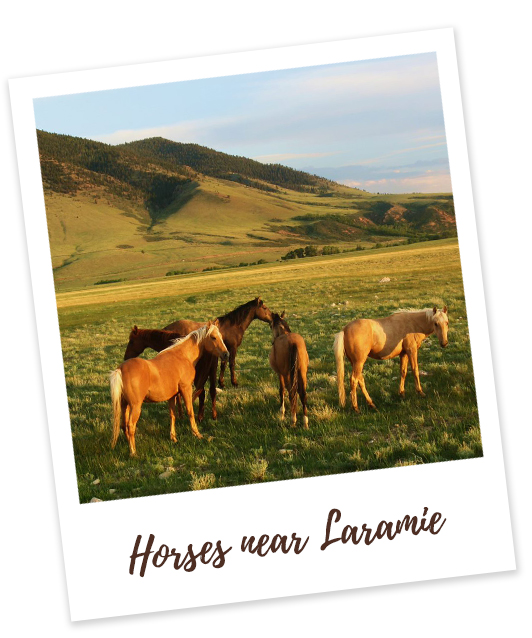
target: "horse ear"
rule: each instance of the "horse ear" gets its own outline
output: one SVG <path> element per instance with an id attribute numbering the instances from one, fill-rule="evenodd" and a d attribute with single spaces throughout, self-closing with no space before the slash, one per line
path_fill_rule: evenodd
<path id="1" fill-rule="evenodd" d="M 434 306 L 433 309 L 433 314 L 436 314 L 437 312 L 437 306 Z"/>
<path id="2" fill-rule="evenodd" d="M 284 318 L 286 313 L 283 309 L 282 315 L 281 313 L 280 317 L 283 318 Z"/>
<path id="3" fill-rule="evenodd" d="M 448 314 L 448 309 L 446 305 L 443 308 L 443 312 L 446 314 Z"/>
<path id="4" fill-rule="evenodd" d="M 262 306 L 263 304 L 263 302 L 260 296 L 257 298 L 257 302 L 259 306 Z"/>
<path id="5" fill-rule="evenodd" d="M 212 325 L 213 322 L 212 321 L 208 321 L 206 325 L 206 328 L 209 329 Z"/>
<path id="6" fill-rule="evenodd" d="M 137 325 L 134 325 L 132 329 L 132 331 L 135 335 L 136 333 L 137 335 L 138 329 Z"/>

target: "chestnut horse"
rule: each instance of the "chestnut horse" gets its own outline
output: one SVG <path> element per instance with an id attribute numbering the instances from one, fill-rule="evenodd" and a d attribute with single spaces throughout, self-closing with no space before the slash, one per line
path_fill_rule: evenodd
<path id="1" fill-rule="evenodd" d="M 234 386 L 238 385 L 234 371 L 235 360 L 237 349 L 242 342 L 245 331 L 255 318 L 271 324 L 272 313 L 264 304 L 260 297 L 258 297 L 217 318 L 215 322 L 219 328 L 225 343 L 228 348 L 232 382 Z M 140 330 L 135 325 L 131 332 L 125 354 L 125 359 L 138 356 L 148 347 L 159 351 L 164 348 L 171 334 L 182 337 L 206 324 L 189 320 L 179 320 L 169 325 L 163 330 Z M 205 384 L 209 378 L 210 384 L 210 393 L 213 419 L 217 419 L 216 402 L 216 375 L 218 358 L 205 351 L 196 365 L 195 389 L 194 398 L 199 397 L 198 421 L 202 421 L 204 417 L 205 401 Z M 219 383 L 222 388 L 224 387 L 223 377 L 227 361 L 222 359 Z"/>
<path id="2" fill-rule="evenodd" d="M 416 390 L 421 396 L 425 396 L 420 385 L 417 352 L 420 344 L 429 335 L 435 332 L 442 348 L 448 346 L 448 321 L 447 308 L 445 305 L 442 310 L 435 308 L 418 311 L 398 312 L 385 318 L 373 320 L 369 319 L 358 319 L 349 323 L 335 336 L 334 351 L 336 362 L 338 390 L 340 405 L 345 407 L 344 366 L 344 352 L 353 366 L 350 380 L 352 408 L 358 413 L 357 388 L 359 384 L 369 407 L 376 408 L 366 389 L 362 372 L 365 361 L 369 357 L 379 360 L 384 360 L 400 356 L 401 379 L 399 392 L 400 396 L 404 396 L 404 384 L 409 360 L 415 380 Z"/>
<path id="3" fill-rule="evenodd" d="M 157 402 L 168 401 L 171 422 L 170 437 L 173 442 L 177 441 L 175 429 L 175 413 L 178 393 L 183 397 L 193 433 L 197 438 L 202 438 L 194 418 L 192 395 L 192 386 L 196 372 L 195 364 L 204 352 L 224 358 L 228 358 L 228 352 L 216 325 L 210 322 L 201 328 L 192 332 L 161 352 L 151 360 L 133 358 L 123 362 L 110 376 L 110 382 L 114 416 L 112 447 L 116 445 L 121 427 L 124 431 L 129 443 L 130 452 L 132 456 L 136 454 L 135 437 L 136 426 L 143 402 Z"/>
<path id="4" fill-rule="evenodd" d="M 283 420 L 285 413 L 284 399 L 286 386 L 289 394 L 291 413 L 291 425 L 295 428 L 297 419 L 297 394 L 299 394 L 303 409 L 303 420 L 304 428 L 308 430 L 307 401 L 307 374 L 309 359 L 304 339 L 298 334 L 292 333 L 285 319 L 285 311 L 280 315 L 274 312 L 272 324 L 273 344 L 269 357 L 270 366 L 279 376 L 280 413 Z"/>

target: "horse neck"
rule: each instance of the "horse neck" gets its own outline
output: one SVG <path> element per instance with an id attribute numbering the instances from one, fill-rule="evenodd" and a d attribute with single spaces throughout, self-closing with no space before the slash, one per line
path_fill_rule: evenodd
<path id="1" fill-rule="evenodd" d="M 203 342 L 197 343 L 195 338 L 191 337 L 182 343 L 181 347 L 177 347 L 175 351 L 176 353 L 178 352 L 183 355 L 190 360 L 194 366 L 198 360 L 203 352 L 204 346 Z"/>
<path id="2" fill-rule="evenodd" d="M 412 313 L 412 317 L 413 323 L 415 329 L 408 331 L 411 332 L 417 332 L 422 333 L 426 335 L 431 335 L 434 331 L 434 325 L 432 321 L 427 317 L 427 313 L 424 311 L 419 311 L 421 312 Z"/>
<path id="3" fill-rule="evenodd" d="M 164 331 L 156 330 L 150 330 L 147 334 L 147 340 L 150 344 L 150 346 L 159 351 L 165 349 L 172 344 L 173 337 L 172 337 Z"/>
<path id="4" fill-rule="evenodd" d="M 248 313 L 244 319 L 239 325 L 243 333 L 248 328 L 250 324 L 256 317 L 256 306 L 255 308 L 254 306 L 249 309 Z"/>

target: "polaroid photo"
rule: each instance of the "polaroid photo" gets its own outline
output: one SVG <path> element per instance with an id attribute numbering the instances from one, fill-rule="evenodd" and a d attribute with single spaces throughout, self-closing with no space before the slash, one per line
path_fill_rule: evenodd
<path id="1" fill-rule="evenodd" d="M 11 80 L 10 89 L 71 616 L 80 620 L 509 570 L 515 565 L 453 32 L 442 30 Z"/>

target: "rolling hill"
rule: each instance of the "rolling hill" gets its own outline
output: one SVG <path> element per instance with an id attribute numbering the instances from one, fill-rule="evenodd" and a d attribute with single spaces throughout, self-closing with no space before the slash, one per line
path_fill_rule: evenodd
<path id="1" fill-rule="evenodd" d="M 452 194 L 375 195 L 277 164 L 263 164 L 247 158 L 232 156 L 194 144 L 183 144 L 157 138 L 115 146 L 69 136 L 37 131 L 43 183 L 56 290 L 68 290 L 110 281 L 138 279 L 279 260 L 287 256 L 301 255 L 305 246 L 312 245 L 319 253 L 326 245 L 329 252 L 377 247 L 393 243 L 408 243 L 457 235 Z"/>

